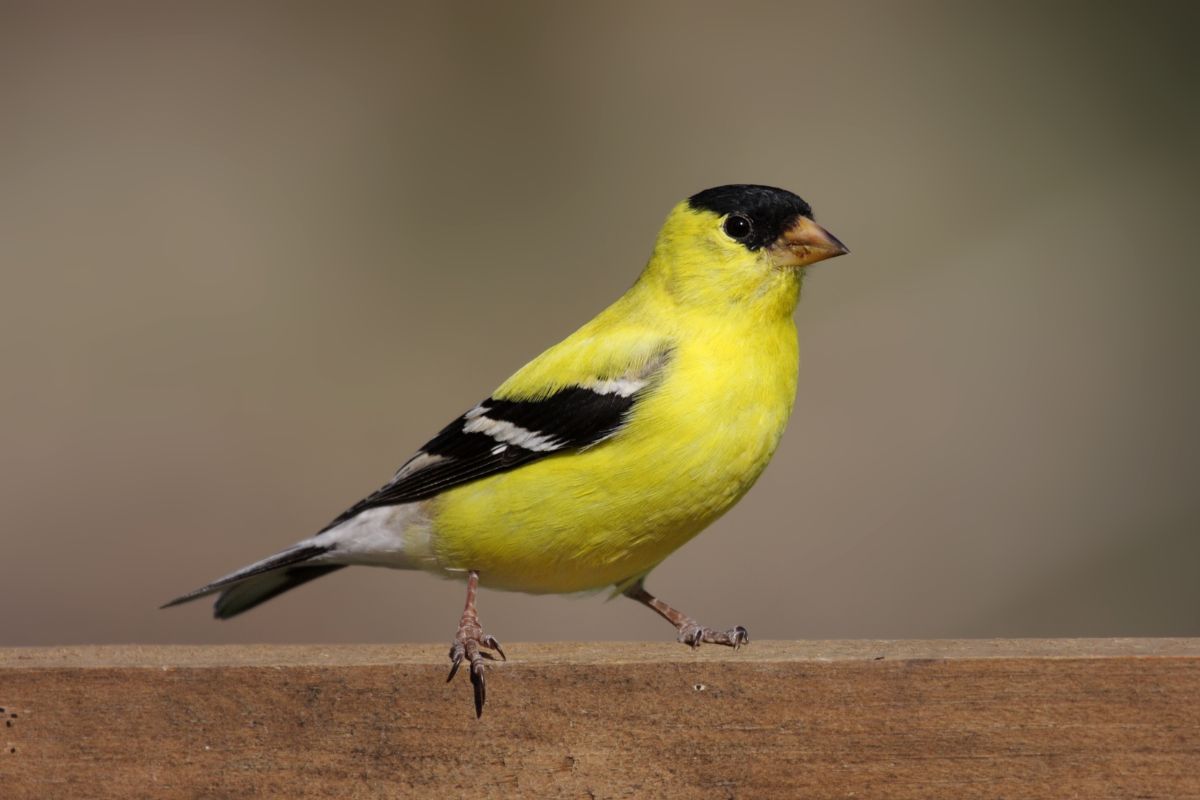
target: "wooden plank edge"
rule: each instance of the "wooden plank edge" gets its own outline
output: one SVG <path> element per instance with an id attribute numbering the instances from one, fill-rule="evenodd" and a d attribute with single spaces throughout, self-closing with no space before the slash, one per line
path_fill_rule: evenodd
<path id="1" fill-rule="evenodd" d="M 749 664 L 891 660 L 1183 658 L 1200 658 L 1200 638 L 1086 638 L 1078 639 L 858 640 L 757 641 L 735 653 L 723 647 L 706 646 L 693 650 L 671 642 L 550 642 L 504 644 L 511 664 L 550 665 L 727 662 Z M 411 665 L 444 665 L 448 656 L 446 644 L 366 644 L 358 645 L 92 645 L 0 648 L 0 669 L 174 668 Z"/>

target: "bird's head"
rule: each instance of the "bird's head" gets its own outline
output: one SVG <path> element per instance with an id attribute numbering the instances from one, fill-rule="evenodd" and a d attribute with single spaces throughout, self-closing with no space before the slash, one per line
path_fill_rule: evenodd
<path id="1" fill-rule="evenodd" d="M 701 191 L 676 206 L 664 224 L 646 274 L 667 289 L 678 302 L 719 308 L 735 302 L 790 313 L 797 299 L 803 268 L 822 260 L 849 253 L 848 249 L 835 237 L 813 221 L 812 209 L 801 197 L 782 189 L 756 185 L 727 185 Z"/>

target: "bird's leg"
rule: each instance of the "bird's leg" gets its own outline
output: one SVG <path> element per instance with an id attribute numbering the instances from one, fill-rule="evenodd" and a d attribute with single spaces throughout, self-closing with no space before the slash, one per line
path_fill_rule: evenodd
<path id="1" fill-rule="evenodd" d="M 485 698 L 484 660 L 495 660 L 495 656 L 480 649 L 484 648 L 496 651 L 502 660 L 507 660 L 498 641 L 492 636 L 484 633 L 475 608 L 475 603 L 479 579 L 479 572 L 471 570 L 468 577 L 466 602 L 458 630 L 449 653 L 452 663 L 447 682 L 453 679 L 464 659 L 470 662 L 470 679 L 474 689 L 474 699 L 477 718 L 481 717 Z"/>
<path id="2" fill-rule="evenodd" d="M 700 625 L 693 619 L 652 595 L 645 589 L 643 580 L 639 580 L 623 592 L 624 595 L 643 604 L 652 609 L 676 627 L 678 631 L 678 641 L 696 648 L 702 643 L 713 643 L 731 646 L 737 649 L 741 646 L 749 643 L 748 631 L 741 625 L 727 631 L 717 631 Z"/>

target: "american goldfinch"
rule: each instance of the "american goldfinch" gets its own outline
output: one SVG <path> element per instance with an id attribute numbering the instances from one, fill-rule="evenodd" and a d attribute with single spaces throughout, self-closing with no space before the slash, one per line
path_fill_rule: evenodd
<path id="1" fill-rule="evenodd" d="M 505 656 L 496 638 L 483 632 L 476 610 L 477 586 L 532 593 L 577 593 L 609 587 L 653 609 L 676 627 L 679 641 L 695 647 L 705 642 L 737 647 L 748 642 L 747 629 L 711 630 L 647 592 L 644 579 L 660 562 L 732 507 L 750 488 L 772 457 L 788 420 L 797 386 L 798 343 L 793 317 L 806 265 L 849 252 L 841 242 L 814 222 L 810 205 L 788 190 L 756 185 L 728 185 L 702 191 L 675 206 L 664 223 L 646 268 L 626 294 L 584 326 L 522 367 L 487 398 L 454 420 L 403 464 L 390 481 L 339 515 L 318 534 L 167 603 L 171 606 L 217 592 L 215 617 L 230 618 L 305 583 L 353 564 L 419 570 L 467 580 L 466 605 L 452 646 L 450 680 L 464 660 L 469 663 L 477 716 L 485 700 L 484 660 Z"/>

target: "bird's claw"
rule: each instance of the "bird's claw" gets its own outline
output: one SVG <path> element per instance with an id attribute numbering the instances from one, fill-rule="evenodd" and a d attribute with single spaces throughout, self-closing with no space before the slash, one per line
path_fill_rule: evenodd
<path id="1" fill-rule="evenodd" d="M 470 663 L 470 678 L 474 691 L 474 701 L 477 718 L 481 717 L 486 697 L 486 689 L 484 673 L 484 660 L 496 660 L 496 656 L 486 650 L 495 650 L 503 661 L 507 659 L 497 639 L 493 636 L 484 634 L 477 621 L 464 619 L 449 652 L 449 657 L 452 663 L 447 679 L 447 683 L 453 680 L 464 660 Z"/>
<path id="2" fill-rule="evenodd" d="M 489 635 L 485 635 L 482 640 L 482 645 L 486 648 L 494 650 L 499 654 L 500 660 L 505 661 L 507 660 L 506 656 L 497 639 L 493 636 Z M 489 653 L 482 654 L 488 659 L 495 660 L 494 656 Z"/>
<path id="3" fill-rule="evenodd" d="M 701 643 L 710 643 L 730 646 L 737 650 L 743 645 L 749 644 L 748 630 L 742 626 L 737 626 L 727 631 L 718 631 L 700 625 L 694 622 L 689 622 L 681 627 L 679 632 L 678 641 L 688 645 L 694 649 L 699 647 Z"/>

